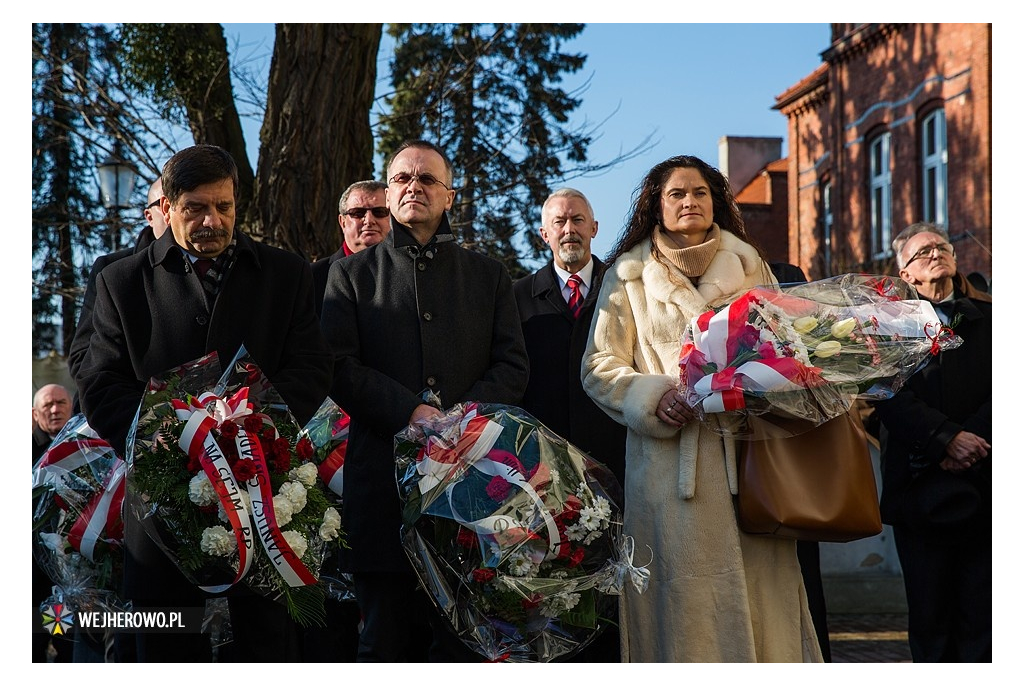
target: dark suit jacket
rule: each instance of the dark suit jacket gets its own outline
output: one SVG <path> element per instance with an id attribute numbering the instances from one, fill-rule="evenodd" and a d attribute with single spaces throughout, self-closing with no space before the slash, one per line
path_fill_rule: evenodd
<path id="1" fill-rule="evenodd" d="M 524 337 L 530 361 L 530 378 L 521 406 L 549 428 L 598 461 L 608 466 L 622 485 L 625 475 L 624 453 L 626 432 L 625 427 L 613 420 L 598 407 L 583 390 L 581 379 L 581 365 L 606 265 L 595 257 L 592 282 L 578 319 L 573 318 L 562 295 L 560 284 L 552 263 L 514 283 L 514 291 Z"/>
<path id="2" fill-rule="evenodd" d="M 193 269 L 169 231 L 141 251 L 111 263 L 97 273 L 93 331 L 76 377 L 83 411 L 91 427 L 121 452 L 149 378 L 217 350 L 222 364 L 227 364 L 243 344 L 288 404 L 300 425 L 305 424 L 326 397 L 332 372 L 332 360 L 313 307 L 312 282 L 309 265 L 298 256 L 257 242 L 238 232 L 234 261 L 225 275 L 212 308 Z M 143 606 L 202 606 L 206 594 L 189 583 L 150 539 L 126 499 L 124 522 L 126 551 L 124 596 Z"/>
<path id="3" fill-rule="evenodd" d="M 320 259 L 310 265 L 313 277 L 315 309 L 318 317 L 322 314 L 322 306 L 330 267 L 337 261 L 346 256 L 344 245 L 327 259 Z"/>
<path id="4" fill-rule="evenodd" d="M 924 368 L 915 373 L 893 398 L 874 404 L 882 424 L 882 492 L 880 504 L 883 522 L 895 525 L 907 522 L 906 494 L 916 473 L 923 468 L 937 469 L 945 454 L 946 446 L 959 431 L 966 430 L 992 442 L 992 417 L 993 339 L 991 302 L 966 295 L 957 282 L 951 317 L 963 316 L 953 331 L 965 341 L 960 347 L 942 352 L 930 358 Z M 992 460 L 990 455 L 959 476 L 975 485 L 982 496 L 976 531 L 983 535 L 991 519 L 991 498 Z"/>
<path id="5" fill-rule="evenodd" d="M 409 562 L 400 544 L 401 519 L 394 458 L 394 434 L 405 428 L 425 389 L 438 393 L 445 409 L 467 400 L 517 405 L 525 388 L 529 370 L 508 272 L 500 262 L 457 245 L 446 218 L 430 243 L 421 247 L 404 226 L 392 219 L 392 229 L 383 242 L 335 262 L 330 270 L 322 313 L 322 328 L 335 354 L 335 377 L 330 396 L 351 415 L 348 452 L 345 464 L 343 524 L 351 547 L 347 572 L 410 571 Z"/>
<path id="6" fill-rule="evenodd" d="M 298 256 L 257 242 L 238 232 L 235 260 L 211 309 L 199 280 L 169 231 L 141 251 L 107 265 L 97 274 L 93 334 L 80 329 L 75 337 L 89 335 L 86 354 L 74 376 L 84 412 L 91 427 L 119 450 L 124 449 L 125 439 L 149 378 L 216 350 L 225 365 L 243 344 L 289 405 L 301 426 L 310 418 L 327 395 L 332 368 L 331 354 L 322 336 L 313 306 L 312 281 L 309 265 Z"/>
<path id="7" fill-rule="evenodd" d="M 151 226 L 147 225 L 140 233 L 135 246 L 126 248 L 109 254 L 102 255 L 95 260 L 89 274 L 74 339 L 67 356 L 68 369 L 73 378 L 76 374 L 90 344 L 93 328 L 92 317 L 96 296 L 96 280 L 98 275 L 107 265 L 131 255 L 144 249 L 155 240 Z M 78 400 L 76 395 L 76 405 Z"/>

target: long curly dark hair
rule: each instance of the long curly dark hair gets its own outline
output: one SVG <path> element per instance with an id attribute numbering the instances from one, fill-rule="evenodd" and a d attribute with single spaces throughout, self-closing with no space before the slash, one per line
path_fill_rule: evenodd
<path id="1" fill-rule="evenodd" d="M 709 187 L 713 202 L 713 220 L 722 229 L 728 231 L 754 247 L 764 257 L 762 250 L 748 235 L 740 212 L 727 180 L 721 172 L 695 156 L 681 155 L 664 160 L 652 168 L 634 192 L 633 208 L 628 222 L 607 260 L 609 264 L 653 234 L 654 228 L 662 223 L 661 208 L 661 193 L 669 177 L 675 169 L 683 167 L 697 169 Z"/>

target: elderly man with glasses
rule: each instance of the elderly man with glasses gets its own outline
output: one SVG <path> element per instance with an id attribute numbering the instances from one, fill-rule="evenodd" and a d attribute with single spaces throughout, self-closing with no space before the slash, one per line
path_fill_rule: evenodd
<path id="1" fill-rule="evenodd" d="M 388 184 L 373 180 L 364 180 L 352 184 L 342 193 L 339 203 L 339 212 L 338 219 L 342 242 L 341 247 L 328 258 L 316 260 L 311 266 L 313 274 L 316 312 L 320 316 L 329 269 L 334 262 L 382 242 L 391 230 L 389 219 L 390 212 L 386 205 L 385 192 Z"/>
<path id="2" fill-rule="evenodd" d="M 528 379 L 528 360 L 509 274 L 501 262 L 458 245 L 446 215 L 454 200 L 452 166 L 442 150 L 430 142 L 419 140 L 402 143 L 387 163 L 387 205 L 391 213 L 391 231 L 381 244 L 336 262 L 330 269 L 323 306 L 322 329 L 334 352 L 335 374 L 330 396 L 352 416 L 345 466 L 343 520 L 349 545 L 343 570 L 352 573 L 356 597 L 363 617 L 357 661 L 480 661 L 446 629 L 444 620 L 418 585 L 416 574 L 400 543 L 401 505 L 395 479 L 394 436 L 404 427 L 443 415 L 425 396 L 431 393 L 443 408 L 467 401 L 518 405 Z"/>
<path id="3" fill-rule="evenodd" d="M 992 493 L 992 339 L 991 297 L 977 290 L 957 270 L 956 255 L 946 230 L 933 224 L 915 223 L 903 230 L 893 242 L 900 277 L 915 288 L 920 297 L 932 302 L 940 319 L 965 341 L 958 348 L 938 353 L 891 399 L 875 404 L 881 423 L 883 482 L 881 505 L 883 522 L 891 524 L 902 569 L 908 605 L 909 644 L 914 662 L 990 662 L 992 658 Z"/>

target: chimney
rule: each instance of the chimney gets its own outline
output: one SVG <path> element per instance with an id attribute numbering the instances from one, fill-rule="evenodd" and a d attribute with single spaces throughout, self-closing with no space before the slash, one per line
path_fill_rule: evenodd
<path id="1" fill-rule="evenodd" d="M 762 137 L 722 136 L 719 140 L 719 169 L 729 181 L 733 194 L 737 194 L 769 163 L 782 158 L 782 137 Z"/>

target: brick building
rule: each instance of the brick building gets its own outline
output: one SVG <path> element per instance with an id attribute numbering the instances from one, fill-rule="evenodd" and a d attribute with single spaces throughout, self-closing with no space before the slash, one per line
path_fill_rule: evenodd
<path id="1" fill-rule="evenodd" d="M 832 24 L 832 43 L 822 54 L 823 64 L 776 99 L 775 108 L 788 118 L 788 261 L 799 264 L 812 279 L 850 271 L 896 273 L 890 240 L 907 224 L 925 219 L 947 226 L 957 253 L 961 272 L 978 271 L 991 280 L 992 181 L 991 24 Z"/>

